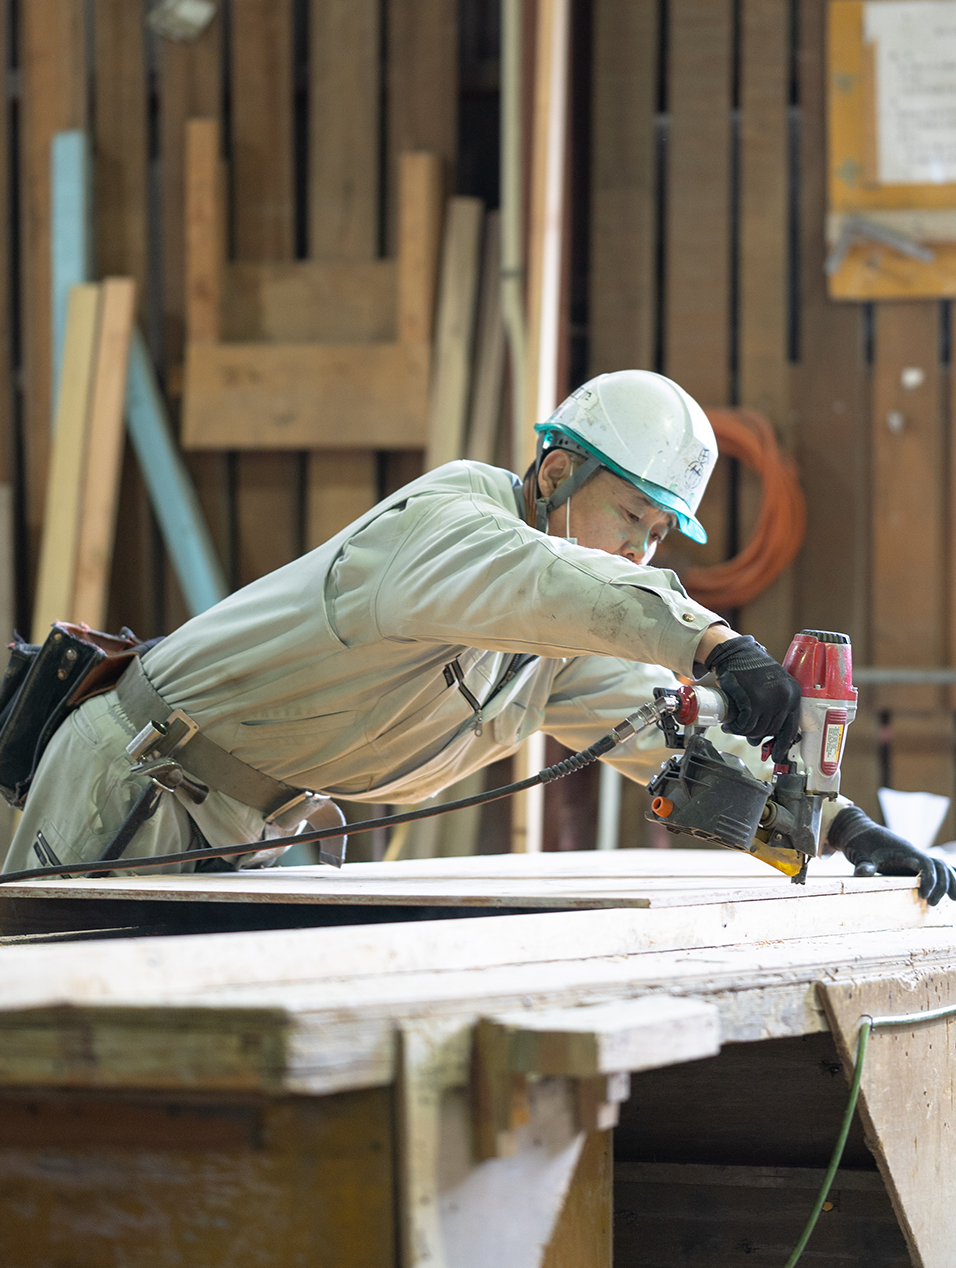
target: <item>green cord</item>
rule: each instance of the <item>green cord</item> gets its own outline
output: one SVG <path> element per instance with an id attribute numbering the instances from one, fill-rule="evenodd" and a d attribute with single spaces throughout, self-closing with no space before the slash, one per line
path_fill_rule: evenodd
<path id="1" fill-rule="evenodd" d="M 872 1018 L 866 1017 L 861 1020 L 855 1064 L 849 1099 L 835 1148 L 821 1188 L 800 1239 L 784 1268 L 795 1268 L 813 1232 L 837 1172 L 848 1136 L 859 1093 L 866 1049 L 873 1022 Z"/>

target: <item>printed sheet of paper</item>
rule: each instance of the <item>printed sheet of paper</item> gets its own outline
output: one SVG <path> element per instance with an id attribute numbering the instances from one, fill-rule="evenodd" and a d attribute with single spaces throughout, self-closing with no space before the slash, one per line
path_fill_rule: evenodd
<path id="1" fill-rule="evenodd" d="M 956 182 L 956 0 L 868 0 L 864 7 L 864 40 L 875 45 L 876 122 L 878 179 L 881 184 L 932 184 Z"/>

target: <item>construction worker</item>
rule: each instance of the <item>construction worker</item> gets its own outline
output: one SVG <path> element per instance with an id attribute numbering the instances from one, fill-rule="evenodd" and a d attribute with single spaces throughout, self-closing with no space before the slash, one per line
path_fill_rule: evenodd
<path id="1" fill-rule="evenodd" d="M 695 513 L 717 457 L 714 435 L 702 409 L 677 384 L 648 371 L 602 374 L 579 389 L 540 427 L 537 458 L 523 481 L 509 472 L 473 462 L 449 463 L 402 488 L 319 548 L 241 590 L 181 627 L 133 663 L 113 691 L 85 702 L 57 730 L 39 766 L 5 868 L 169 853 L 249 842 L 245 865 L 271 861 L 267 840 L 338 809 L 327 798 L 376 803 L 417 803 L 510 753 L 539 728 L 574 750 L 586 747 L 677 675 L 714 672 L 731 705 L 725 729 L 757 746 L 769 737 L 780 757 L 796 736 L 800 688 L 762 647 L 686 596 L 674 573 L 649 567 L 658 542 L 672 529 L 707 540 Z M 925 892 L 935 902 L 950 883 L 950 874 L 846 805 L 829 836 L 862 866 L 922 873 Z M 656 734 L 648 734 L 615 750 L 608 760 L 629 778 L 647 783 L 666 755 Z M 155 736 L 146 748 L 152 771 L 173 790 L 150 800 L 150 775 L 127 750 L 137 733 Z"/>

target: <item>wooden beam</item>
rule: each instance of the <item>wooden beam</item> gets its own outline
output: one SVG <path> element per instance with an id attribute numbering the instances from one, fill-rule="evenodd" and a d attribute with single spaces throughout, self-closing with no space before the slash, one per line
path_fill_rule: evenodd
<path id="1" fill-rule="evenodd" d="M 944 639 L 946 612 L 944 562 L 946 546 L 944 522 L 944 446 L 943 387 L 938 361 L 939 333 L 939 305 L 932 302 L 887 301 L 875 307 L 872 428 L 874 473 L 872 516 L 872 658 L 877 665 L 937 666 L 945 663 L 947 651 Z M 934 688 L 880 688 L 879 697 L 884 708 L 933 709 L 940 705 L 942 692 Z M 919 508 L 919 551 L 911 548 L 909 527 L 914 506 Z"/>
<path id="2" fill-rule="evenodd" d="M 225 266 L 225 207 L 219 120 L 209 118 L 187 120 L 185 127 L 185 226 L 184 324 L 186 342 L 218 343 L 222 336 L 223 273 Z"/>
<path id="3" fill-rule="evenodd" d="M 728 403 L 730 390 L 729 316 L 730 312 L 730 169 L 730 119 L 732 0 L 673 0 L 670 11 L 668 99 L 670 114 L 666 232 L 664 370 L 704 406 Z"/>
<path id="4" fill-rule="evenodd" d="M 454 190 L 453 172 L 458 146 L 458 25 L 456 0 L 388 0 L 387 11 L 388 80 L 387 87 L 387 217 L 389 254 L 394 253 L 398 241 L 402 179 L 399 170 L 403 153 L 414 151 L 429 151 L 438 157 L 443 189 Z"/>
<path id="5" fill-rule="evenodd" d="M 181 397 L 186 324 L 186 280 L 187 122 L 192 119 L 217 119 L 222 106 L 222 21 L 221 10 L 195 40 L 158 40 L 159 143 L 161 152 L 163 267 L 162 373 L 168 399 Z M 219 556 L 229 573 L 231 547 L 228 460 L 222 453 L 188 454 L 187 465 Z M 188 609 L 172 568 L 167 566 L 165 603 L 167 627 L 172 630 L 188 618 Z M 225 218 L 225 196 L 223 192 L 223 222 Z"/>
<path id="6" fill-rule="evenodd" d="M 336 343 L 395 342 L 397 329 L 397 265 L 393 260 L 345 261 L 295 261 L 289 262 L 255 263 L 230 263 L 223 275 L 222 338 L 225 342 L 261 341 L 283 343 L 306 342 Z"/>
<path id="7" fill-rule="evenodd" d="M 788 447 L 790 426 L 788 190 L 790 177 L 788 108 L 791 14 L 785 0 L 745 0 L 741 11 L 740 136 L 739 404 L 758 409 L 769 418 L 783 447 Z M 740 627 L 754 634 L 778 659 L 783 657 L 793 635 L 793 577 L 788 570 L 741 611 Z M 739 508 L 742 541 L 749 539 L 759 514 L 763 491 L 758 477 L 744 468 L 740 471 Z"/>
<path id="8" fill-rule="evenodd" d="M 86 450 L 82 467 L 81 515 L 77 542 L 72 620 L 88 623 L 94 629 L 104 629 L 107 614 L 108 588 L 114 541 L 125 431 L 124 412 L 129 349 L 135 320 L 135 284 L 132 279 L 110 278 L 102 282 L 97 344 L 90 391 Z"/>
<path id="9" fill-rule="evenodd" d="M 94 374 L 100 314 L 100 288 L 93 283 L 73 288 L 70 296 L 61 383 L 47 499 L 48 510 L 44 521 L 33 622 L 34 642 L 42 643 L 54 621 L 73 618 L 75 569 L 88 446 L 90 393 Z"/>
<path id="10" fill-rule="evenodd" d="M 473 360 L 473 343 L 484 208 L 480 199 L 459 197 L 450 200 L 445 228 L 429 412 L 425 466 L 427 470 L 462 457 L 464 452 Z"/>
<path id="11" fill-rule="evenodd" d="M 485 223 L 485 239 L 481 267 L 480 295 L 478 303 L 474 380 L 467 435 L 467 458 L 492 465 L 496 462 L 502 421 L 505 356 L 505 334 L 501 301 L 501 230 L 500 213 L 495 211 L 488 214 Z"/>
<path id="12" fill-rule="evenodd" d="M 875 1157 L 904 1234 L 914 1265 L 925 1268 L 947 1263 L 956 1239 L 956 1209 L 950 1201 L 940 1201 L 937 1177 L 950 1177 L 956 1164 L 951 1123 L 952 1106 L 949 1090 L 956 1078 L 956 1052 L 952 1040 L 953 1018 L 872 1031 L 867 1048 L 858 1106 L 868 1144 Z M 873 1017 L 918 1013 L 956 1004 L 956 971 L 951 965 L 946 973 L 870 976 L 837 982 L 821 982 L 818 988 L 836 1040 L 845 1075 L 849 1080 L 856 1059 L 860 1022 L 864 1014 Z M 916 1069 L 920 1072 L 918 1092 L 902 1095 Z"/>
<path id="13" fill-rule="evenodd" d="M 346 434 L 355 444 L 372 448 L 420 448 L 425 443 L 429 380 L 429 347 L 422 344 L 287 345 L 263 344 L 193 344 L 187 350 L 183 443 L 186 448 L 265 449 L 337 448 Z"/>
<path id="14" fill-rule="evenodd" d="M 657 0 L 598 0 L 594 7 L 594 71 L 592 95 L 593 124 L 591 186 L 591 262 L 589 300 L 589 347 L 591 375 L 623 368 L 654 368 L 656 333 L 655 257 L 656 247 L 656 141 L 658 10 Z"/>
<path id="15" fill-rule="evenodd" d="M 23 7 L 21 56 L 22 98 L 20 168 L 22 251 L 23 340 L 25 387 L 24 453 L 26 486 L 24 496 L 27 521 L 35 544 L 39 536 L 46 492 L 53 405 L 51 398 L 52 371 L 51 346 L 51 250 L 50 147 L 54 133 L 86 125 L 85 10 L 81 0 L 38 0 Z"/>
<path id="16" fill-rule="evenodd" d="M 292 11 L 291 0 L 235 0 L 231 9 L 231 57 L 233 84 L 241 86 L 232 101 L 232 224 L 236 260 L 253 262 L 292 260 L 295 253 L 294 225 Z M 301 459 L 293 453 L 240 455 L 236 468 L 237 578 L 241 586 L 293 559 L 300 551 L 301 495 Z"/>
<path id="17" fill-rule="evenodd" d="M 310 551 L 321 545 L 369 510 L 375 503 L 377 490 L 374 483 L 375 469 L 375 453 L 365 449 L 332 449 L 309 453 L 307 515 L 304 547 Z"/>
<path id="18" fill-rule="evenodd" d="M 309 254 L 316 259 L 372 260 L 379 252 L 380 0 L 310 0 L 310 59 Z"/>
<path id="19" fill-rule="evenodd" d="M 421 151 L 401 154 L 399 165 L 399 202 L 397 264 L 398 340 L 404 343 L 428 343 L 432 337 L 442 222 L 442 182 L 440 157 L 433 153 Z"/>

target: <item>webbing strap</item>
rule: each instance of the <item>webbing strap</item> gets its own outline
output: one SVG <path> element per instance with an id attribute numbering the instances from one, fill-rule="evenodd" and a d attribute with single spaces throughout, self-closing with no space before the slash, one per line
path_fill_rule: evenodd
<path id="1" fill-rule="evenodd" d="M 539 531 L 547 533 L 550 513 L 570 499 L 602 464 L 600 458 L 590 455 L 547 499 L 540 497 L 536 499 L 536 526 Z M 541 458 L 543 453 L 543 437 L 539 437 L 536 470 L 540 467 Z"/>
<path id="2" fill-rule="evenodd" d="M 302 790 L 275 779 L 247 764 L 216 744 L 199 732 L 176 752 L 176 759 L 189 774 L 203 783 L 268 816 L 303 794 Z M 122 709 L 138 732 L 152 721 L 164 722 L 173 710 L 151 683 L 137 656 L 119 680 L 116 688 Z"/>

